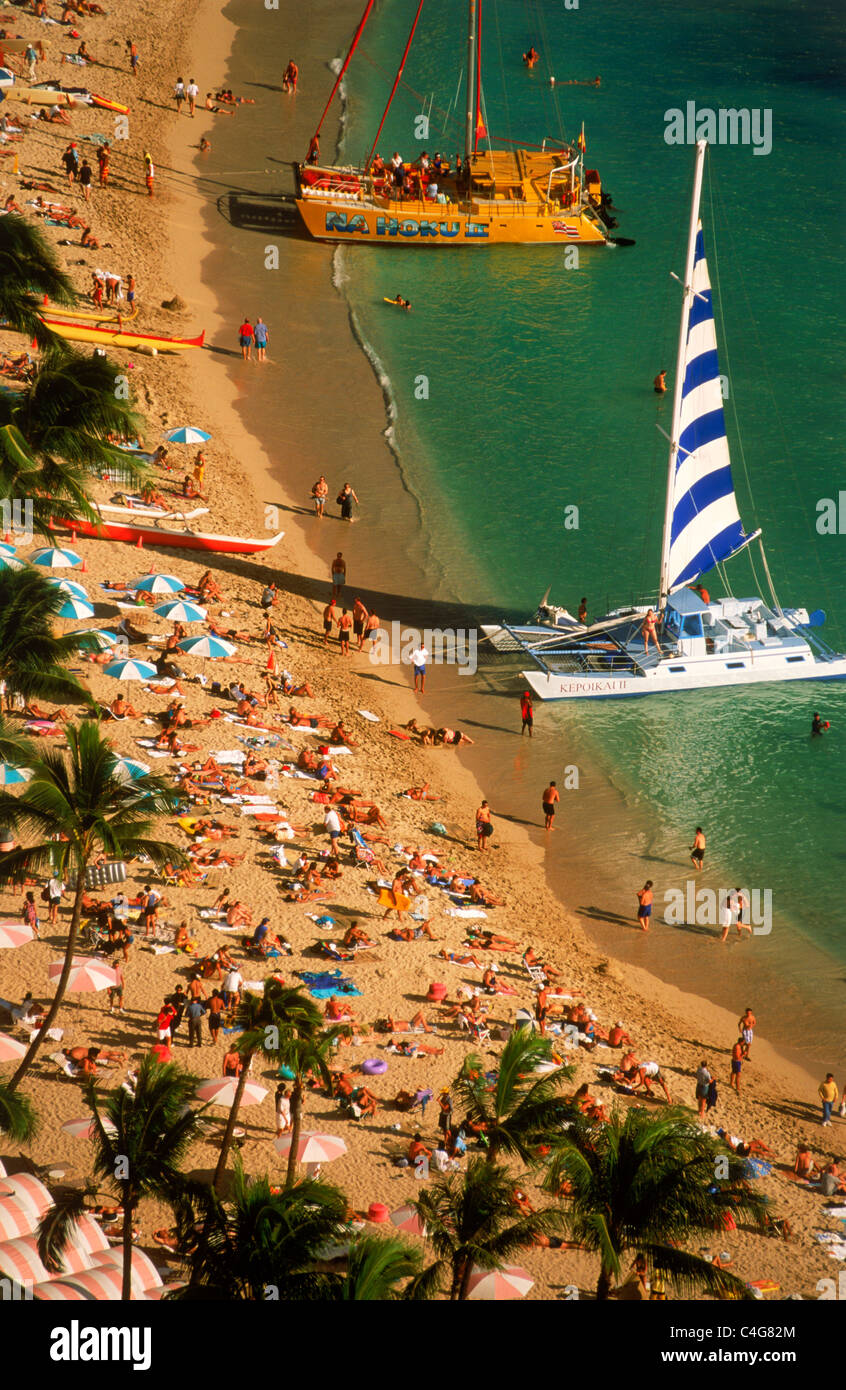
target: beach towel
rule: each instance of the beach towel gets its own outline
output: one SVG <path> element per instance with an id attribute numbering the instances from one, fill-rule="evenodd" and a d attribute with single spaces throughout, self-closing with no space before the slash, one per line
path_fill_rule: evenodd
<path id="1" fill-rule="evenodd" d="M 246 758 L 246 754 L 244 750 L 233 750 L 229 749 L 216 751 L 211 755 L 217 763 L 221 765 L 242 763 Z"/>
<path id="2" fill-rule="evenodd" d="M 466 918 L 486 918 L 487 914 L 485 910 L 474 908 L 445 908 L 445 915 Z"/>
<path id="3" fill-rule="evenodd" d="M 371 722 L 380 722 L 379 717 L 369 711 L 360 708 L 357 712 L 363 718 Z"/>
<path id="4" fill-rule="evenodd" d="M 302 980 L 314 998 L 327 999 L 335 995 L 360 996 L 361 991 L 357 989 L 352 981 L 337 971 L 331 972 L 293 972 Z"/>

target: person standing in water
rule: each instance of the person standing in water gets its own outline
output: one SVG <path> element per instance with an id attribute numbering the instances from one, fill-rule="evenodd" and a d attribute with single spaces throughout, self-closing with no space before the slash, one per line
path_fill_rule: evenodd
<path id="1" fill-rule="evenodd" d="M 550 781 L 542 796 L 542 806 L 545 819 L 544 829 L 549 830 L 554 828 L 553 822 L 556 811 L 556 805 L 560 800 L 560 796 L 557 790 L 556 781 Z"/>
<path id="2" fill-rule="evenodd" d="M 666 370 L 662 369 L 655 378 L 653 383 L 653 387 L 656 394 L 663 394 L 667 392 L 666 379 Z"/>
<path id="3" fill-rule="evenodd" d="M 521 695 L 521 717 L 522 721 L 521 738 L 528 728 L 529 737 L 532 738 L 533 734 L 533 702 L 531 692 L 527 690 Z"/>
<path id="4" fill-rule="evenodd" d="M 643 888 L 637 892 L 637 896 L 639 904 L 637 919 L 643 931 L 649 931 L 649 920 L 652 914 L 652 906 L 654 898 L 652 880 L 647 880 Z"/>
<path id="5" fill-rule="evenodd" d="M 351 522 L 353 513 L 353 503 L 359 504 L 359 499 L 349 483 L 345 483 L 337 498 L 337 502 L 340 507 L 342 519 Z"/>
<path id="6" fill-rule="evenodd" d="M 583 625 L 587 625 L 587 605 L 586 596 L 583 596 L 580 601 L 577 616 L 578 622 Z"/>
<path id="7" fill-rule="evenodd" d="M 690 850 L 690 857 L 695 869 L 700 872 L 703 869 L 706 844 L 706 838 L 701 826 L 696 827 L 694 842 Z"/>

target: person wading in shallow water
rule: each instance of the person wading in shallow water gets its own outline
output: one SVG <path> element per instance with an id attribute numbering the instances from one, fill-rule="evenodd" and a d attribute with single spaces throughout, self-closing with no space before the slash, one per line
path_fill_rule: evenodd
<path id="1" fill-rule="evenodd" d="M 555 781 L 551 781 L 543 793 L 542 803 L 545 820 L 545 829 L 550 830 L 555 827 L 553 824 L 556 811 L 556 804 L 560 800 Z"/>
<path id="2" fill-rule="evenodd" d="M 652 880 L 647 880 L 643 888 L 636 893 L 639 903 L 637 918 L 643 931 L 649 931 L 649 920 L 652 914 L 652 906 L 654 897 Z"/>
<path id="3" fill-rule="evenodd" d="M 525 734 L 527 729 L 531 739 L 533 735 L 533 702 L 531 692 L 527 690 L 521 695 L 521 716 L 522 722 L 521 737 Z"/>

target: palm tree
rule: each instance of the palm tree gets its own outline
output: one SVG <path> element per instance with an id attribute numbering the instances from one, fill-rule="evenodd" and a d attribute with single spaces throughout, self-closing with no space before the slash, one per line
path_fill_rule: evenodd
<path id="1" fill-rule="evenodd" d="M 411 1247 L 398 1237 L 367 1235 L 356 1240 L 348 1254 L 346 1271 L 343 1276 L 330 1276 L 330 1284 L 326 1296 L 333 1301 L 394 1301 L 405 1296 L 399 1286 L 418 1276 L 422 1257 L 420 1251 Z"/>
<path id="2" fill-rule="evenodd" d="M 489 1270 L 497 1268 L 539 1237 L 552 1235 L 563 1226 L 563 1215 L 558 1208 L 548 1207 L 527 1215 L 516 1215 L 513 1198 L 514 1179 L 505 1168 L 480 1157 L 472 1159 L 464 1173 L 440 1177 L 413 1203 L 437 1258 L 410 1286 L 409 1297 L 432 1297 L 436 1290 L 446 1287 L 451 1301 L 467 1299 L 473 1267 Z"/>
<path id="3" fill-rule="evenodd" d="M 40 1129 L 40 1120 L 29 1097 L 9 1089 L 8 1085 L 0 1083 L 0 1132 L 17 1144 L 30 1144 Z"/>
<path id="4" fill-rule="evenodd" d="M 316 1267 L 324 1248 L 350 1238 L 346 1223 L 347 1200 L 341 1191 L 322 1181 L 307 1179 L 292 1189 L 273 1190 L 266 1175 L 247 1178 L 240 1157 L 236 1157 L 231 1199 L 221 1201 L 213 1187 L 198 1183 L 187 1184 L 177 1212 L 177 1231 L 182 1245 L 189 1241 L 194 1247 L 186 1258 L 189 1283 L 174 1295 L 177 1299 L 274 1300 L 313 1299 L 326 1295 L 326 1275 Z"/>
<path id="5" fill-rule="evenodd" d="M 669 1110 L 657 1117 L 636 1106 L 622 1114 L 616 1110 L 605 1125 L 590 1124 L 583 1116 L 574 1121 L 550 1165 L 545 1185 L 558 1195 L 564 1183 L 570 1201 L 566 1224 L 574 1241 L 600 1255 L 601 1267 L 596 1293 L 597 1299 L 606 1300 L 620 1274 L 626 1252 L 645 1254 L 649 1267 L 661 1276 L 670 1276 L 687 1298 L 702 1288 L 711 1294 L 749 1297 L 743 1281 L 681 1247 L 694 1236 L 710 1235 L 722 1228 L 722 1218 L 727 1212 L 744 1217 L 763 1230 L 768 1199 L 753 1193 L 743 1178 L 746 1163 L 697 1126 L 683 1110 Z"/>
<path id="6" fill-rule="evenodd" d="M 291 1141 L 286 1176 L 286 1187 L 290 1189 L 296 1181 L 299 1142 L 302 1128 L 305 1086 L 308 1075 L 318 1076 L 328 1088 L 331 1083 L 329 1061 L 338 1033 L 337 1027 L 320 1032 L 323 1021 L 319 1011 L 308 999 L 304 1001 L 311 1006 L 312 1013 L 307 1023 L 296 1023 L 280 1040 L 279 1059 L 293 1074 L 291 1101 Z"/>
<path id="7" fill-rule="evenodd" d="M 22 735 L 12 726 L 6 723 L 0 714 L 0 761 L 17 767 L 28 767 L 31 760 L 37 756 L 35 746 L 32 740 Z M 4 640 L 0 634 L 0 660 L 4 650 Z M 2 622 L 2 614 L 0 610 L 0 625 Z"/>
<path id="8" fill-rule="evenodd" d="M 93 1112 L 95 1131 L 94 1174 L 119 1188 L 123 1210 L 123 1260 L 122 1299 L 127 1302 L 131 1297 L 132 1226 L 136 1207 L 143 1197 L 150 1196 L 172 1201 L 177 1200 L 182 1181 L 180 1163 L 197 1132 L 197 1114 L 188 1104 L 195 1096 L 198 1078 L 171 1064 L 161 1064 L 151 1057 L 145 1057 L 140 1064 L 133 1094 L 119 1087 L 106 1101 L 101 1110 L 95 1082 L 91 1079 L 85 1089 L 86 1100 Z M 107 1130 L 104 1120 L 111 1123 Z"/>
<path id="9" fill-rule="evenodd" d="M 68 755 L 52 749 L 34 762 L 34 776 L 18 797 L 0 791 L 0 820 L 36 837 L 33 844 L 7 852 L 0 863 L 0 884 L 16 880 L 24 872 L 48 870 L 61 876 L 72 886 L 73 904 L 62 973 L 45 1020 L 7 1087 L 14 1092 L 32 1064 L 64 998 L 74 956 L 82 910 L 86 870 L 99 853 L 123 859 L 145 854 L 159 867 L 169 860 L 177 863 L 186 862 L 181 848 L 150 836 L 154 817 L 175 810 L 177 794 L 159 779 L 147 774 L 128 783 L 117 776 L 115 755 L 95 722 L 67 728 Z"/>
<path id="10" fill-rule="evenodd" d="M 550 1041 L 519 1028 L 508 1039 L 501 1055 L 496 1080 L 492 1088 L 488 1085 L 480 1059 L 466 1060 L 454 1084 L 454 1091 L 464 1106 L 466 1119 L 474 1126 L 481 1126 L 487 1145 L 487 1161 L 493 1165 L 502 1152 L 527 1165 L 535 1161 L 538 1144 L 556 1142 L 561 1132 L 561 1124 L 570 1114 L 567 1104 L 557 1093 L 561 1085 L 572 1077 L 572 1068 L 564 1065 L 539 1076 L 536 1068 L 551 1063 L 552 1051 Z"/>
<path id="11" fill-rule="evenodd" d="M 52 248 L 40 228 L 17 216 L 0 218 L 0 320 L 5 320 L 11 328 L 44 345 L 56 341 L 55 336 L 43 323 L 38 314 L 42 307 L 40 301 L 45 294 L 56 303 L 71 306 L 77 301 L 70 279 L 62 269 Z"/>
<path id="12" fill-rule="evenodd" d="M 225 1173 L 226 1163 L 252 1059 L 259 1053 L 269 1062 L 280 1062 L 282 1037 L 295 1027 L 312 1025 L 314 1014 L 320 1020 L 319 1012 L 307 997 L 298 990 L 284 987 L 272 979 L 265 982 L 263 996 L 246 993 L 236 1011 L 236 1025 L 242 1032 L 232 1047 L 240 1054 L 242 1066 L 223 1138 L 213 1181 L 216 1190 L 220 1193 Z"/>
<path id="13" fill-rule="evenodd" d="M 20 389 L 0 395 L 0 500 L 29 499 L 32 503 L 32 527 L 40 534 L 50 538 L 53 519 L 57 513 L 72 521 L 80 517 L 95 522 L 99 519 L 88 499 L 92 471 L 126 474 L 137 484 L 149 477 L 149 465 L 109 441 L 109 436 L 134 437 L 142 433 L 144 422 L 115 384 L 126 378 L 117 365 L 105 357 L 81 356 L 59 341 L 40 357 L 33 381 Z"/>
<path id="14" fill-rule="evenodd" d="M 72 634 L 55 636 L 53 630 L 59 609 L 68 596 L 36 569 L 0 570 L 0 678 L 6 682 L 6 699 L 9 704 L 14 693 L 19 693 L 27 699 L 39 698 L 90 704 L 91 696 L 76 678 L 61 668 L 61 663 L 72 659 L 81 646 L 86 646 L 91 639 Z"/>

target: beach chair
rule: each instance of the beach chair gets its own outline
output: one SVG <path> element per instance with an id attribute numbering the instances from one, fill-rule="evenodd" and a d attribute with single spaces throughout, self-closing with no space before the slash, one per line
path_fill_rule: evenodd
<path id="1" fill-rule="evenodd" d="M 84 1075 L 81 1067 L 79 1067 L 68 1058 L 64 1056 L 64 1052 L 58 1051 L 50 1055 L 50 1060 L 54 1062 L 60 1072 L 70 1078 L 76 1080 Z"/>
<path id="2" fill-rule="evenodd" d="M 530 978 L 536 986 L 540 987 L 548 983 L 547 975 L 543 969 L 539 966 L 530 965 L 524 958 L 523 963 Z"/>

